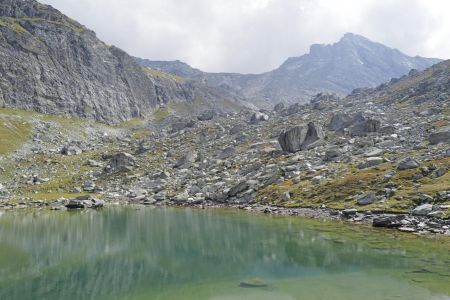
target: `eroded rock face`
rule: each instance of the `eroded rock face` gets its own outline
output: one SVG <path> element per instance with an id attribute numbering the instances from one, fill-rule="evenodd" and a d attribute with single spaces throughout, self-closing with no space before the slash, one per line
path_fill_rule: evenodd
<path id="1" fill-rule="evenodd" d="M 0 106 L 27 109 L 49 114 L 73 115 L 113 123 L 146 116 L 153 112 L 156 107 L 171 101 L 186 101 L 191 102 L 195 99 L 203 99 L 206 103 L 220 107 L 223 100 L 237 100 L 223 90 L 214 90 L 199 82 L 188 81 L 184 82 L 152 75 L 125 52 L 114 46 L 109 46 L 97 38 L 94 32 L 64 15 L 56 9 L 33 0 L 5 0 L 0 3 L 0 64 L 1 75 Z"/>
<path id="2" fill-rule="evenodd" d="M 153 109 L 158 101 L 155 86 L 139 65 L 125 52 L 113 46 L 109 46 L 100 41 L 94 33 L 75 21 L 68 18 L 55 9 L 31 0 L 22 1 L 12 0 L 4 0 L 0 9 L 0 16 L 13 18 L 6 22 L 7 26 L 0 26 L 0 69 L 7 72 L 9 76 L 3 76 L 1 93 L 5 105 L 15 107 L 34 110 L 45 113 L 75 115 L 114 123 L 135 117 L 139 117 Z M 9 22 L 15 22 L 15 27 Z"/>
<path id="3" fill-rule="evenodd" d="M 296 152 L 305 149 L 309 147 L 313 147 L 313 144 L 322 139 L 323 139 L 324 135 L 322 130 L 320 126 L 314 122 L 310 122 L 307 126 L 297 126 L 281 133 L 278 139 L 280 145 L 283 151 L 290 152 Z"/>

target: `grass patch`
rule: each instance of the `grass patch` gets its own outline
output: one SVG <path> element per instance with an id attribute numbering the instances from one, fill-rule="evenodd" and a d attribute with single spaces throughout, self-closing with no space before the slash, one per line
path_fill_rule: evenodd
<path id="1" fill-rule="evenodd" d="M 163 71 L 147 67 L 143 67 L 143 69 L 144 73 L 150 76 L 160 79 L 174 81 L 180 83 L 182 83 L 186 81 L 183 77 L 168 73 L 164 72 Z"/>
<path id="2" fill-rule="evenodd" d="M 168 117 L 170 116 L 171 112 L 169 108 L 170 107 L 165 106 L 157 109 L 153 114 L 153 119 L 156 121 L 162 121 Z"/>
<path id="3" fill-rule="evenodd" d="M 30 137 L 32 129 L 32 126 L 28 123 L 20 119 L 4 117 L 0 115 L 0 155 L 4 155 L 14 151 L 20 148 Z"/>
<path id="4" fill-rule="evenodd" d="M 439 191 L 450 190 L 450 171 L 443 176 L 433 179 L 426 177 L 418 180 L 419 185 L 412 180 L 415 174 L 420 173 L 420 169 L 416 169 L 400 171 L 396 171 L 395 175 L 389 180 L 385 180 L 384 176 L 388 172 L 396 169 L 395 165 L 389 163 L 385 163 L 373 168 L 360 170 L 354 167 L 342 168 L 346 170 L 340 172 L 335 178 L 331 178 L 317 185 L 311 183 L 309 179 L 316 173 L 306 178 L 299 183 L 295 184 L 290 180 L 285 181 L 281 183 L 268 186 L 259 191 L 257 197 L 258 202 L 291 207 L 318 207 L 323 204 L 330 208 L 339 209 L 354 207 L 361 211 L 374 210 L 379 210 L 389 212 L 408 212 L 417 205 L 417 201 L 421 193 L 426 193 L 433 196 Z M 393 197 L 385 199 L 385 201 L 363 206 L 357 205 L 355 196 L 364 192 L 372 191 L 384 196 L 384 189 L 389 186 L 395 186 L 397 190 Z M 427 166 L 433 163 L 439 166 L 450 166 L 450 158 L 446 158 L 441 160 L 436 160 L 425 163 L 423 166 Z M 283 201 L 281 195 L 286 192 L 290 192 L 291 197 L 291 201 Z"/>

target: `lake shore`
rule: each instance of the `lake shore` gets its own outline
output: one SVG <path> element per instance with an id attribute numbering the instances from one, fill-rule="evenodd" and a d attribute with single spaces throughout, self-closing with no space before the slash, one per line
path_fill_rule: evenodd
<path id="1" fill-rule="evenodd" d="M 104 207 L 123 206 L 144 207 L 169 207 L 207 209 L 221 209 L 242 210 L 253 213 L 283 216 L 290 216 L 314 219 L 323 219 L 335 221 L 341 221 L 356 224 L 362 224 L 388 230 L 396 230 L 417 235 L 435 235 L 450 236 L 450 220 L 446 219 L 442 219 L 426 216 L 417 216 L 410 214 L 361 211 L 354 209 L 337 210 L 328 208 L 286 207 L 263 205 L 255 203 L 249 204 L 244 204 L 222 203 L 209 201 L 197 202 L 183 202 L 179 203 L 174 201 L 162 202 L 157 202 L 147 205 L 123 199 L 114 201 L 104 201 L 91 197 L 88 196 L 70 200 L 60 199 L 51 202 L 37 201 L 29 203 L 7 204 L 3 203 L 0 211 L 13 211 L 30 209 L 35 210 L 42 210 L 47 209 L 54 210 L 101 209 Z"/>

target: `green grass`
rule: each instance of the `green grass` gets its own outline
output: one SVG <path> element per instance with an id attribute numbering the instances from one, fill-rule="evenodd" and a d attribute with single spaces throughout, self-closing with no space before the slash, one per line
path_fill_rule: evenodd
<path id="1" fill-rule="evenodd" d="M 23 33 L 27 32 L 27 30 L 19 24 L 15 23 L 14 22 L 11 26 L 11 29 L 18 33 Z"/>
<path id="2" fill-rule="evenodd" d="M 162 79 L 167 80 L 175 81 L 176 82 L 181 83 L 185 82 L 185 78 L 172 74 L 164 72 L 160 70 L 154 69 L 153 68 L 143 67 L 143 69 L 144 73 L 148 75 L 153 77 Z"/>
<path id="3" fill-rule="evenodd" d="M 30 124 L 20 119 L 11 118 L 7 118 L 1 115 L 0 116 L 0 155 L 8 154 L 20 148 L 30 137 L 32 128 Z"/>
<path id="4" fill-rule="evenodd" d="M 440 191 L 450 190 L 450 171 L 443 176 L 435 179 L 425 177 L 419 180 L 421 186 L 416 186 L 412 179 L 414 175 L 420 171 L 417 169 L 398 171 L 391 179 L 389 183 L 396 185 L 398 190 L 393 197 L 386 199 L 385 201 L 363 206 L 357 206 L 355 196 L 365 191 L 382 192 L 388 183 L 384 180 L 385 173 L 396 168 L 395 164 L 385 163 L 374 168 L 360 170 L 352 166 L 342 166 L 341 171 L 337 176 L 317 185 L 312 184 L 310 180 L 306 179 L 295 185 L 291 180 L 284 181 L 283 183 L 271 185 L 259 191 L 257 196 L 257 200 L 262 203 L 268 203 L 276 205 L 292 207 L 318 207 L 323 204 L 330 208 L 339 209 L 354 207 L 361 211 L 378 210 L 389 212 L 408 212 L 417 205 L 417 201 L 420 193 L 425 193 L 433 195 Z M 450 166 L 450 158 L 427 162 L 424 166 L 434 163 L 439 166 Z M 288 190 L 291 194 L 291 199 L 288 203 L 281 200 L 281 195 Z M 445 216 L 450 215 L 450 211 L 445 211 Z"/>
<path id="5" fill-rule="evenodd" d="M 158 108 L 153 114 L 153 117 L 155 121 L 161 121 L 167 118 L 171 113 L 169 107 L 166 106 Z"/>

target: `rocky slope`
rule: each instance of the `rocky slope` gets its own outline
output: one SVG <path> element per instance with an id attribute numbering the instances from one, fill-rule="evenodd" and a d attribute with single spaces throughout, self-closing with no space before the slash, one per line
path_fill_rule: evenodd
<path id="1" fill-rule="evenodd" d="M 49 114 L 64 114 L 84 117 L 109 122 L 119 122 L 133 118 L 144 117 L 160 106 L 172 101 L 178 102 L 199 100 L 207 105 L 215 101 L 237 101 L 225 93 L 220 93 L 199 83 L 193 83 L 177 80 L 169 76 L 161 76 L 146 72 L 126 53 L 116 47 L 107 45 L 98 39 L 95 33 L 51 7 L 32 0 L 3 0 L 0 4 L 0 106 L 27 109 Z"/>
<path id="2" fill-rule="evenodd" d="M 274 111 L 258 111 L 244 110 L 238 113 L 215 113 L 199 115 L 195 118 L 183 119 L 166 116 L 148 123 L 143 121 L 113 127 L 77 119 L 68 120 L 1 110 L 0 117 L 8 127 L 0 126 L 7 135 L 12 130 L 23 138 L 15 143 L 15 152 L 4 150 L 1 163 L 1 208 L 8 209 L 27 207 L 62 209 L 97 207 L 113 203 L 127 203 L 147 205 L 216 206 L 234 207 L 271 213 L 283 213 L 342 219 L 398 229 L 409 232 L 450 234 L 450 100 L 448 96 L 449 60 L 421 72 L 413 72 L 409 75 L 376 88 L 359 90 L 344 98 L 326 94 L 318 94 L 307 104 L 287 106 L 278 105 Z M 427 101 L 413 101 L 422 97 Z"/>
<path id="3" fill-rule="evenodd" d="M 205 82 L 212 86 L 231 89 L 259 104 L 274 104 L 280 102 L 290 103 L 307 101 L 312 96 L 320 92 L 332 92 L 342 95 L 346 95 L 354 89 L 362 87 L 374 87 L 382 83 L 406 74 L 412 69 L 422 70 L 441 60 L 419 57 L 410 57 L 395 49 L 390 48 L 355 34 L 347 33 L 337 43 L 330 45 L 312 45 L 309 53 L 302 56 L 289 58 L 279 68 L 266 73 L 255 75 L 246 75 L 230 73 L 207 73 L 190 67 L 186 64 L 178 61 L 168 62 L 137 59 L 140 64 L 189 78 Z"/>

